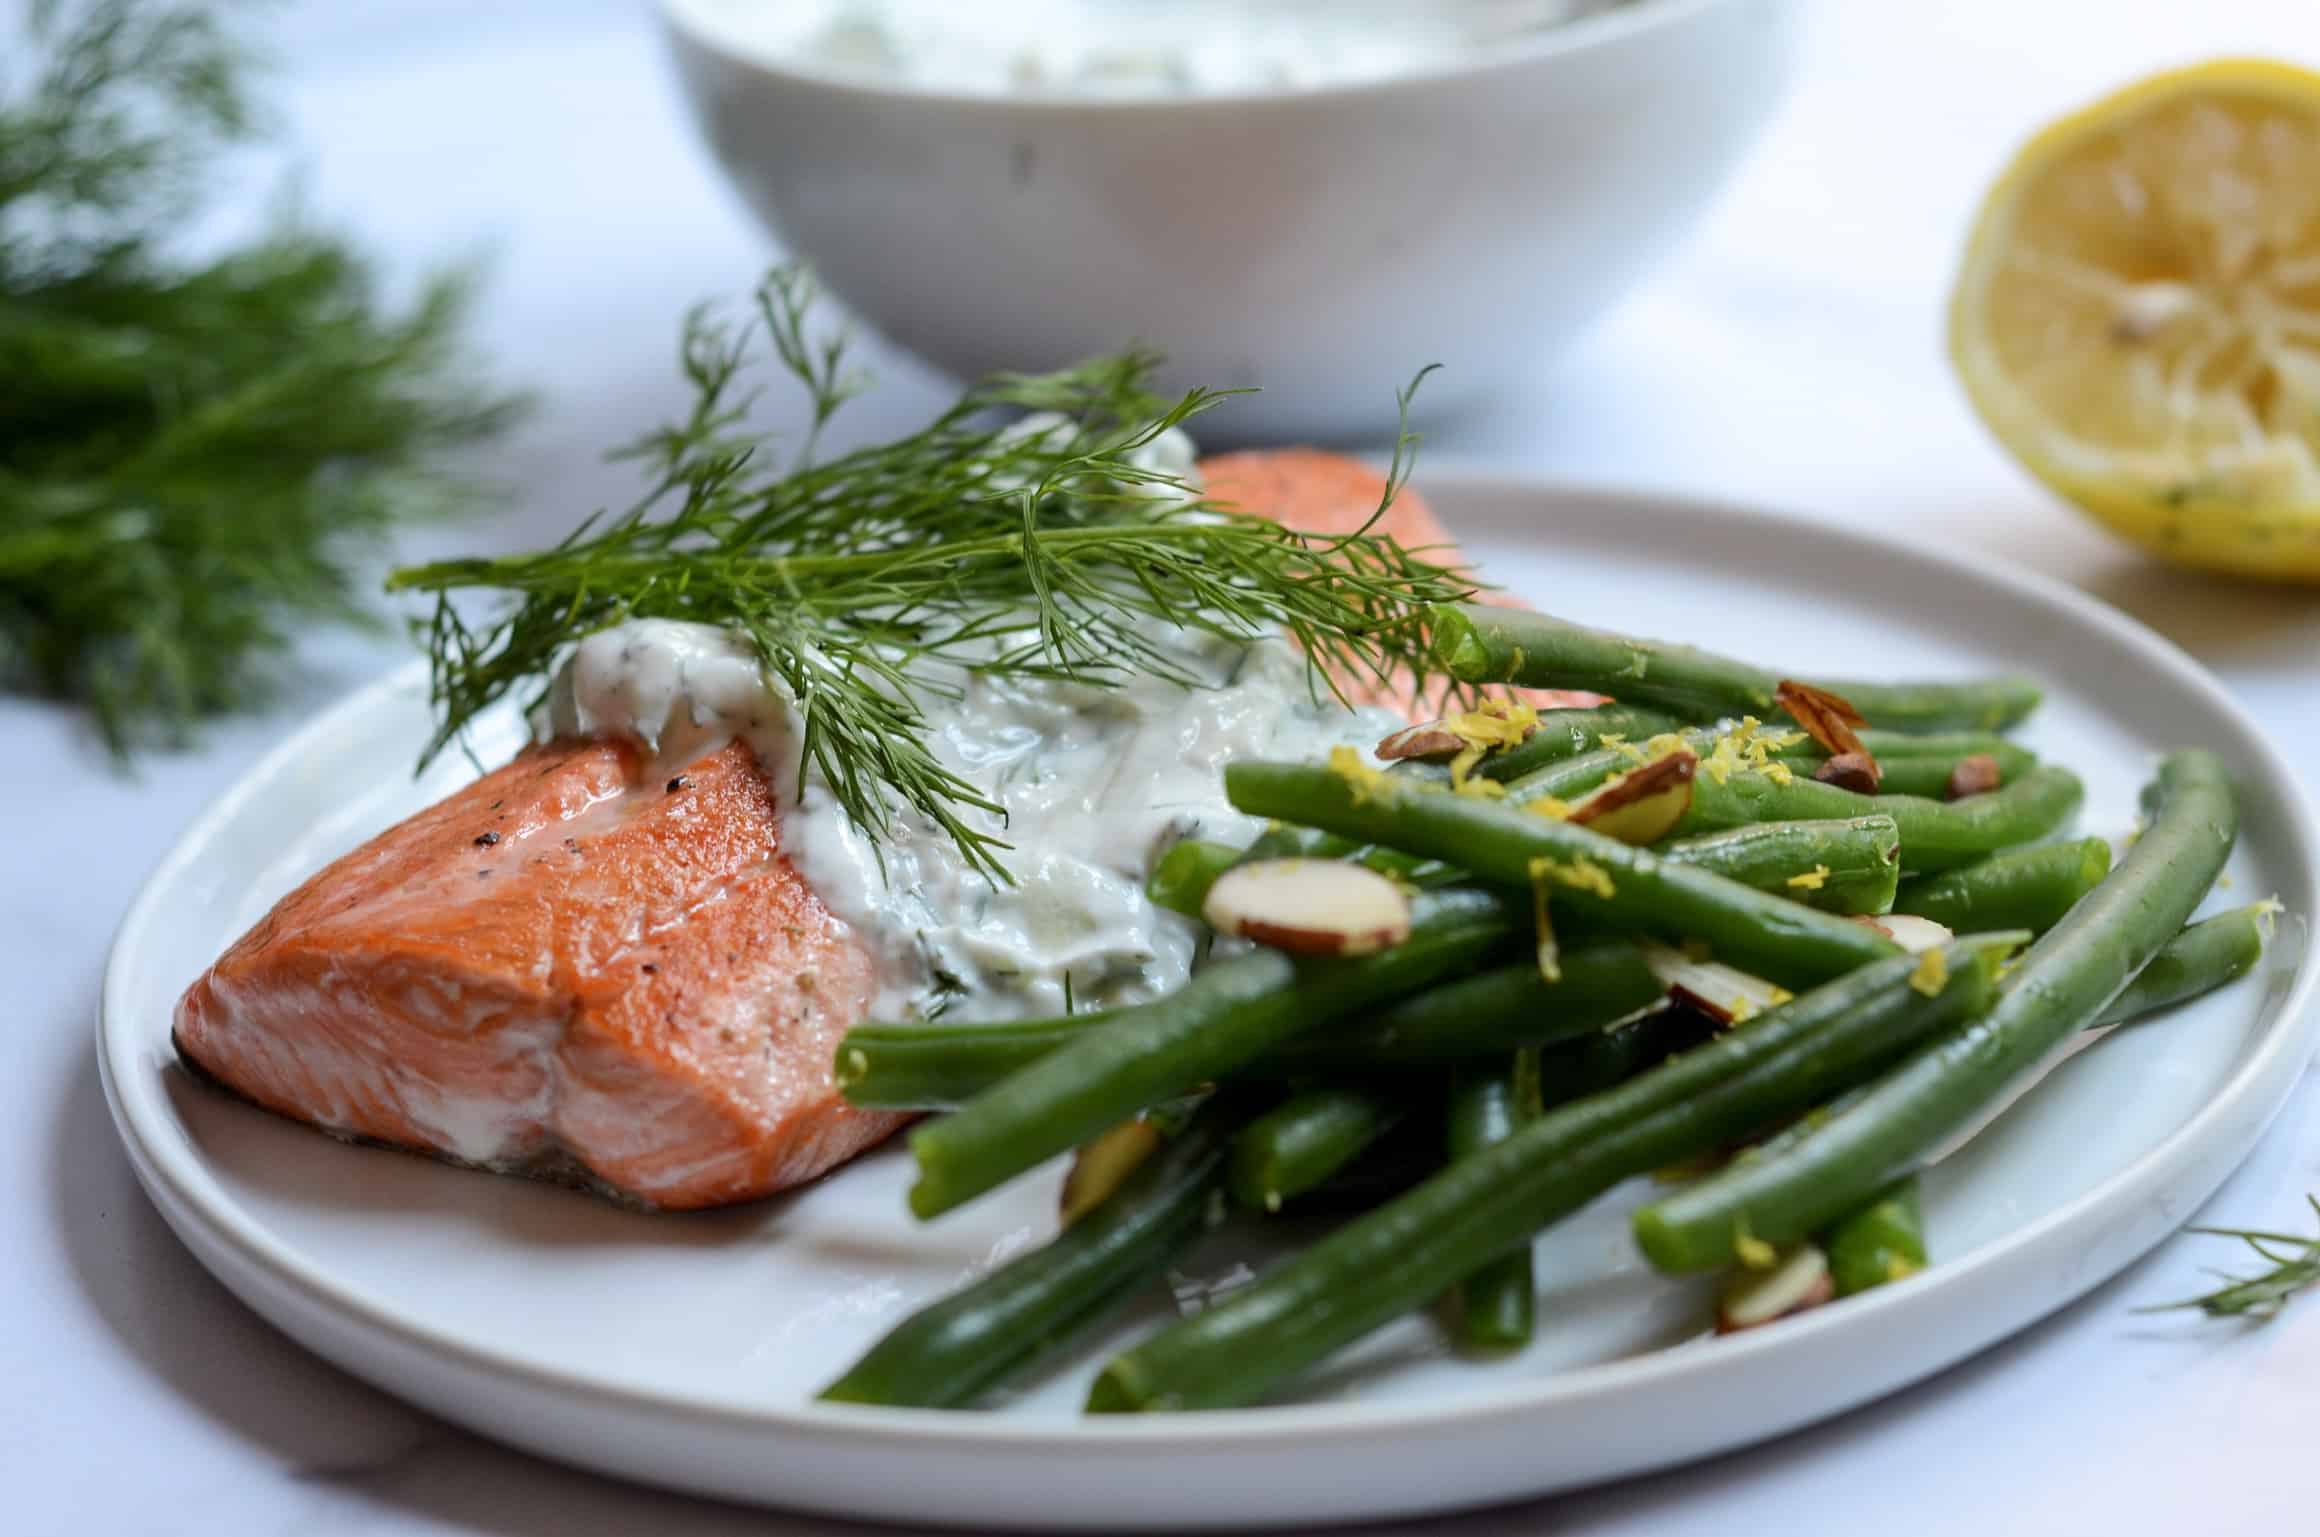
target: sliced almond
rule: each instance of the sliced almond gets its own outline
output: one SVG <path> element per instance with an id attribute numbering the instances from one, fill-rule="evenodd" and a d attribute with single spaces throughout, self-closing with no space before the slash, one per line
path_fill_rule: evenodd
<path id="1" fill-rule="evenodd" d="M 1670 835 L 1690 808 L 1699 760 L 1690 749 L 1679 749 L 1612 778 L 1569 807 L 1564 820 L 1631 846 L 1648 846 Z"/>
<path id="2" fill-rule="evenodd" d="M 1830 1301 L 1835 1292 L 1826 1254 L 1816 1245 L 1807 1243 L 1781 1256 L 1769 1269 L 1740 1271 L 1728 1285 L 1719 1301 L 1716 1329 L 1719 1335 L 1764 1325 Z"/>
<path id="3" fill-rule="evenodd" d="M 1852 921 L 1876 930 L 1899 944 L 1910 953 L 1919 954 L 1950 943 L 1955 937 L 1953 931 L 1938 922 L 1918 916 L 1902 914 L 1856 915 Z"/>
<path id="4" fill-rule="evenodd" d="M 1881 778 L 1881 771 L 1872 754 L 1864 746 L 1855 730 L 1867 722 L 1850 702 L 1836 693 L 1794 680 L 1782 680 L 1775 689 L 1775 703 L 1828 754 L 1828 760 L 1815 775 L 1816 779 L 1873 794 Z"/>
<path id="5" fill-rule="evenodd" d="M 1945 798 L 1952 801 L 1996 790 L 2000 787 L 2003 777 L 2002 769 L 1996 758 L 1988 754 L 1973 754 L 1962 758 L 1954 765 L 1945 785 Z"/>
<path id="6" fill-rule="evenodd" d="M 1135 1170 L 1150 1159 L 1165 1141 L 1159 1126 L 1142 1116 L 1112 1126 L 1077 1148 L 1062 1185 L 1059 1200 L 1061 1221 L 1067 1226 L 1110 1198 Z"/>
<path id="7" fill-rule="evenodd" d="M 1794 680 L 1781 680 L 1775 688 L 1774 703 L 1788 715 L 1831 756 L 1862 749 L 1855 729 L 1866 725 L 1866 720 L 1850 702 L 1834 692 Z"/>
<path id="8" fill-rule="evenodd" d="M 1701 1014 L 1723 1026 L 1735 1025 L 1789 1000 L 1790 995 L 1775 984 L 1721 963 L 1693 959 L 1676 948 L 1653 941 L 1644 941 L 1640 944 L 1647 967 L 1667 990 L 1671 1002 Z"/>
<path id="9" fill-rule="evenodd" d="M 1230 868 L 1212 884 L 1203 905 L 1203 916 L 1214 929 L 1296 954 L 1323 956 L 1364 955 L 1388 948 L 1409 937 L 1412 915 L 1409 897 L 1399 885 L 1380 873 L 1351 862 L 1306 858 L 1252 861 Z"/>
<path id="10" fill-rule="evenodd" d="M 1441 761 L 1455 756 L 1467 747 L 1467 743 L 1445 720 L 1434 720 L 1406 727 L 1385 737 L 1374 749 L 1375 756 L 1386 761 L 1408 760 Z"/>
<path id="11" fill-rule="evenodd" d="M 1876 794 L 1881 783 L 1881 768 L 1865 750 L 1837 754 L 1826 759 L 1814 770 L 1813 779 L 1861 794 Z"/>

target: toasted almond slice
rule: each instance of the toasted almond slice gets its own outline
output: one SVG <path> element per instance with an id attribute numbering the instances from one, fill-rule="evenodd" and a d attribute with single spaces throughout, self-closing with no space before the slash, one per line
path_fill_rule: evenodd
<path id="1" fill-rule="evenodd" d="M 1727 1286 L 1719 1302 L 1715 1332 L 1722 1334 L 1761 1326 L 1832 1300 L 1835 1290 L 1826 1255 L 1817 1245 L 1806 1243 L 1780 1257 L 1769 1269 L 1740 1271 Z"/>
<path id="2" fill-rule="evenodd" d="M 1956 800 L 1992 791 L 2000 787 L 2003 777 L 2002 768 L 1994 756 L 1987 754 L 1973 754 L 1962 758 L 1954 765 L 1945 786 L 1945 799 Z"/>
<path id="3" fill-rule="evenodd" d="M 1876 794 L 1881 783 L 1881 768 L 1867 751 L 1843 752 L 1828 758 L 1815 769 L 1813 776 L 1815 780 L 1862 794 Z"/>
<path id="4" fill-rule="evenodd" d="M 1938 922 L 1918 916 L 1902 914 L 1856 915 L 1852 920 L 1886 935 L 1911 953 L 1920 954 L 1951 942 L 1955 937 L 1953 931 Z"/>
<path id="5" fill-rule="evenodd" d="M 1565 820 L 1632 846 L 1648 846 L 1670 835 L 1690 808 L 1699 759 L 1690 749 L 1679 749 L 1611 779 L 1569 807 Z"/>
<path id="6" fill-rule="evenodd" d="M 1782 680 L 1775 686 L 1774 703 L 1790 716 L 1831 756 L 1862 749 L 1854 729 L 1866 725 L 1865 719 L 1850 702 L 1834 692 L 1795 680 Z"/>
<path id="7" fill-rule="evenodd" d="M 1854 729 L 1865 725 L 1865 719 L 1849 701 L 1833 692 L 1794 680 L 1783 680 L 1775 687 L 1775 701 L 1828 755 L 1828 761 L 1814 774 L 1817 779 L 1866 793 L 1874 793 L 1882 777 L 1879 766 Z"/>
<path id="8" fill-rule="evenodd" d="M 1439 761 L 1454 757 L 1469 745 L 1445 720 L 1434 720 L 1406 727 L 1385 737 L 1374 749 L 1375 756 L 1386 761 L 1406 760 Z"/>
<path id="9" fill-rule="evenodd" d="M 1078 1147 L 1061 1187 L 1059 1202 L 1061 1220 L 1066 1227 L 1108 1199 L 1128 1177 L 1158 1151 L 1164 1140 L 1160 1127 L 1141 1115 L 1113 1126 Z"/>
<path id="10" fill-rule="evenodd" d="M 1230 868 L 1212 884 L 1203 906 L 1203 916 L 1215 929 L 1295 954 L 1341 956 L 1370 954 L 1400 943 L 1411 932 L 1411 902 L 1403 889 L 1384 875 L 1355 863 L 1309 857 L 1252 861 Z"/>
<path id="11" fill-rule="evenodd" d="M 1743 1021 L 1787 1001 L 1791 995 L 1769 981 L 1713 961 L 1694 960 L 1675 947 L 1644 940 L 1640 944 L 1647 967 L 1667 990 L 1671 1001 L 1701 1014 L 1726 1027 Z"/>

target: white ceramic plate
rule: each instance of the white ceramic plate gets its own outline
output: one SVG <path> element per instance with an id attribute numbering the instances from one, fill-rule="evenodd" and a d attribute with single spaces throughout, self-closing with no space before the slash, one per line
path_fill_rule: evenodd
<path id="1" fill-rule="evenodd" d="M 1749 1336 L 1700 1340 L 1701 1294 L 1651 1276 L 1630 1247 L 1623 1220 L 1643 1189 L 1616 1191 L 1540 1243 L 1543 1336 L 1517 1359 L 1479 1367 L 1446 1358 L 1429 1319 L 1408 1319 L 1310 1377 L 1279 1406 L 1199 1416 L 1085 1420 L 1073 1412 L 1101 1350 L 995 1413 L 944 1413 L 819 1406 L 811 1394 L 905 1312 L 1039 1238 L 1051 1220 L 1052 1178 L 1031 1178 L 924 1229 L 903 1216 L 901 1159 L 875 1155 L 796 1197 L 699 1216 L 638 1216 L 572 1193 L 333 1142 L 205 1089 L 174 1063 L 167 1030 L 177 992 L 257 915 L 323 860 L 443 793 L 469 770 L 446 762 L 415 783 L 405 771 L 428 725 L 415 671 L 363 692 L 297 736 L 196 824 L 152 879 L 123 925 L 106 979 L 99 1042 L 107 1093 L 139 1175 L 178 1234 L 244 1300 L 319 1353 L 452 1419 L 555 1457 L 690 1490 L 861 1516 L 1031 1527 L 1139 1529 L 1367 1519 L 1527 1496 L 1705 1456 L 1830 1416 L 1966 1357 L 2089 1290 L 2176 1227 L 2247 1152 L 2312 1051 L 2311 967 L 2299 937 L 2277 946 L 2260 977 L 2076 1056 L 1930 1181 L 1935 1267 L 1918 1278 Z M 2218 748 L 2241 776 L 2245 832 L 2220 906 L 2274 891 L 2300 914 L 2318 909 L 2311 822 L 2288 768 L 2216 682 L 2166 642 L 2074 591 L 1955 558 L 1718 505 L 1431 475 L 1427 491 L 1495 578 L 1557 613 L 1740 651 L 1810 673 L 1935 675 L 2021 667 L 2051 685 L 2026 739 L 2088 779 L 2083 829 L 2122 834 L 2155 749 L 2192 741 Z M 1227 1240 L 1113 1333 L 1121 1340 L 1264 1260 Z"/>

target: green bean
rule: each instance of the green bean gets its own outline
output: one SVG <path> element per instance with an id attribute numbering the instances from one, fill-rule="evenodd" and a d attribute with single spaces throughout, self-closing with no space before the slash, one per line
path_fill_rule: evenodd
<path id="1" fill-rule="evenodd" d="M 2037 768 L 2037 756 L 2004 738 L 1986 733 L 1942 733 L 1920 736 L 1888 731 L 1866 730 L 1860 733 L 1864 747 L 1877 758 L 1884 773 L 1881 794 L 1915 793 L 1934 798 L 1945 798 L 1948 780 L 1957 763 L 1968 756 L 1987 755 L 1999 762 L 2003 783 L 2017 779 Z M 1540 798 L 1575 799 L 1613 775 L 1636 765 L 1639 744 L 1600 749 L 1554 762 L 1508 781 L 1508 797 L 1519 804 Z M 1794 774 L 1809 778 L 1826 757 L 1825 751 L 1798 730 L 1787 745 L 1768 749 L 1768 756 Z M 1722 731 L 1716 728 L 1690 728 L 1677 733 L 1685 745 L 1704 758 L 1713 753 Z"/>
<path id="2" fill-rule="evenodd" d="M 1360 781 L 1319 766 L 1245 761 L 1227 766 L 1226 793 L 1237 808 L 1259 815 L 1276 816 L 1454 863 L 1488 882 L 1528 892 L 1535 868 L 1553 883 L 1553 901 L 1591 922 L 1707 943 L 1721 960 L 1789 987 L 1808 986 L 1892 953 L 1891 942 L 1861 926 L 1569 825 L 1476 797 L 1401 788 L 1382 776 Z"/>
<path id="3" fill-rule="evenodd" d="M 1892 817 L 1879 813 L 1844 820 L 1758 823 L 1679 839 L 1656 848 L 1662 858 L 1705 869 L 1749 886 L 1839 914 L 1881 914 L 1891 909 L 1900 877 L 1900 833 Z"/>
<path id="4" fill-rule="evenodd" d="M 1340 1171 L 1402 1118 L 1403 1100 L 1381 1088 L 1341 1085 L 1304 1089 L 1250 1123 L 1236 1139 L 1227 1184 L 1236 1202 L 1244 1208 L 1277 1213 L 1286 1201 L 1312 1190 Z"/>
<path id="5" fill-rule="evenodd" d="M 1147 1106 L 1220 1078 L 1295 1034 L 1466 970 L 1527 925 L 1528 915 L 1484 892 L 1445 889 L 1419 896 L 1409 939 L 1389 950 L 1356 958 L 1295 962 L 1278 951 L 1261 949 L 1211 965 L 1170 996 L 1116 1011 L 946 1117 L 918 1128 L 909 1140 L 920 1174 L 910 1193 L 911 1210 L 924 1219 L 950 1209 Z"/>
<path id="6" fill-rule="evenodd" d="M 1091 1030 L 1119 1018 L 1126 1009 L 1109 1009 L 1031 1021 L 866 1023 L 853 1028 L 842 1038 L 833 1063 L 833 1081 L 849 1103 L 865 1108 L 928 1110 L 954 1109 Z"/>
<path id="7" fill-rule="evenodd" d="M 2219 914 L 2186 927 L 2160 951 L 2098 1017 L 2097 1024 L 2116 1024 L 2133 1020 L 2221 987 L 2252 971 L 2262 955 L 2277 904 L 2262 902 Z"/>
<path id="8" fill-rule="evenodd" d="M 1537 1053 L 1526 1050 L 1506 1065 L 1464 1073 L 1452 1088 L 1447 1118 L 1447 1153 L 1450 1161 L 1471 1157 L 1509 1137 L 1541 1112 Z M 1526 1244 L 1486 1262 L 1461 1280 L 1456 1289 L 1459 1340 L 1469 1349 L 1486 1353 L 1517 1349 L 1529 1342 L 1534 1329 L 1536 1287 L 1531 1249 Z"/>
<path id="9" fill-rule="evenodd" d="M 1295 1199 L 1284 1208 L 1285 1217 L 1346 1216 L 1370 1210 L 1407 1192 L 1442 1168 L 1441 1129 L 1434 1116 L 1405 1119 L 1402 1124 L 1316 1188 Z"/>
<path id="10" fill-rule="evenodd" d="M 2214 754 L 2195 750 L 2169 754 L 2143 800 L 2151 825 L 2114 872 L 2032 947 L 2008 978 L 2002 998 L 1986 1018 L 1910 1057 L 1853 1106 L 1777 1156 L 1745 1160 L 1636 1212 L 1637 1241 L 1654 1266 L 1676 1273 L 1728 1265 L 1743 1237 L 1779 1244 L 1802 1239 L 1870 1199 L 1886 1183 L 1912 1170 L 2072 1033 L 2099 1019 L 2146 964 L 2168 945 L 2219 873 L 2235 838 L 2237 819 L 2228 775 Z"/>
<path id="11" fill-rule="evenodd" d="M 1867 1205 L 1839 1220 L 1830 1230 L 1824 1242 L 1836 1295 L 1844 1298 L 1902 1278 L 1925 1268 L 1928 1258 L 1918 1181 L 1914 1174 L 1888 1186 Z"/>
<path id="12" fill-rule="evenodd" d="M 1693 799 L 1682 830 L 1696 831 L 1769 821 L 1836 819 L 1880 812 L 1892 816 L 1900 831 L 1902 868 L 1909 872 L 1936 872 L 1972 862 L 2002 848 L 2041 839 L 2058 830 L 2075 812 L 2084 794 L 2080 780 L 2066 769 L 2046 764 L 1999 790 L 1949 803 L 1905 795 L 1868 796 L 1797 776 L 1785 784 L 1754 770 L 1734 773 L 1721 783 L 1705 773 L 1695 780 Z"/>
<path id="13" fill-rule="evenodd" d="M 1720 1030 L 1716 1022 L 1703 1013 L 1688 1009 L 1664 1007 L 1578 1039 L 1542 1047 L 1539 1073 L 1542 1103 L 1551 1107 L 1569 1104 L 1620 1085 L 1714 1038 Z"/>
<path id="14" fill-rule="evenodd" d="M 1756 824 L 1672 841 L 1655 850 L 1665 859 L 1704 870 L 1835 913 L 1881 913 L 1889 909 L 1899 877 L 1899 833 L 1891 818 L 1880 813 L 1845 820 Z M 1248 856 L 1225 845 L 1186 840 L 1164 855 L 1147 886 L 1155 904 L 1197 918 L 1209 886 L 1227 868 Z M 1454 866 L 1304 829 L 1294 829 L 1308 838 L 1300 851 L 1305 857 L 1352 858 L 1415 885 L 1439 884 L 1462 875 Z M 1797 885 L 1794 878 L 1818 875 L 1819 885 Z"/>
<path id="15" fill-rule="evenodd" d="M 1780 674 L 1693 648 L 1626 637 L 1528 611 L 1467 604 L 1433 606 L 1429 612 L 1432 653 L 1438 665 L 1461 682 L 1590 689 L 1629 703 L 1660 707 L 1699 719 L 1746 714 L 1765 717 L 1772 712 Z M 1872 725 L 1902 730 L 1997 729 L 2018 722 L 2038 704 L 2040 690 L 2026 679 L 2009 677 L 1958 683 L 1857 683 L 1818 681 L 1818 686 L 1845 697 Z"/>
<path id="16" fill-rule="evenodd" d="M 1523 1046 L 1583 1036 L 1658 1000 L 1665 990 L 1632 942 L 1614 937 L 1572 941 L 1562 953 L 1560 980 L 1546 984 L 1529 961 L 1441 984 L 1327 1030 L 1292 1036 L 1239 1069 L 1236 1077 L 1280 1078 L 1494 1058 Z M 1030 1022 L 865 1024 L 847 1033 L 836 1054 L 835 1078 L 849 1102 L 862 1107 L 923 1110 L 954 1109 L 1122 1012 L 1115 1009 Z"/>
<path id="17" fill-rule="evenodd" d="M 885 1335 L 819 1396 L 828 1401 L 939 1408 L 964 1406 L 1091 1331 L 1140 1288 L 1159 1278 L 1218 1217 L 1227 1151 L 1239 1115 L 1212 1101 L 1111 1195 L 1048 1243 L 996 1269 L 973 1284 L 916 1312 Z"/>
<path id="18" fill-rule="evenodd" d="M 1663 998 L 1666 989 L 1632 941 L 1598 938 L 1571 942 L 1562 949 L 1559 980 L 1546 983 L 1530 960 L 1440 984 L 1331 1030 L 1297 1036 L 1250 1065 L 1264 1075 L 1366 1070 L 1495 1059 L 1520 1048 L 1584 1037 Z"/>
<path id="19" fill-rule="evenodd" d="M 1905 795 L 1940 801 L 1950 800 L 1949 788 L 1956 766 L 1956 760 L 1934 757 L 1905 757 L 1879 761 L 1880 779 L 1874 794 L 1881 796 Z M 1821 760 L 1801 760 L 1782 758 L 1796 771 L 1810 775 Z M 2011 777 L 2001 772 L 2001 783 Z"/>
<path id="20" fill-rule="evenodd" d="M 1246 857 L 1246 850 L 1228 844 L 1188 838 L 1171 845 L 1156 861 L 1146 883 L 1146 895 L 1156 906 L 1190 917 L 1199 917 L 1208 889 L 1219 876 Z"/>
<path id="21" fill-rule="evenodd" d="M 1947 947 L 1948 976 L 1930 997 L 1909 986 L 1916 957 L 1889 958 L 1814 990 L 1604 1093 L 1552 1110 L 1505 1139 L 1454 1163 L 1406 1195 L 1352 1222 L 1199 1314 L 1168 1327 L 1108 1362 L 1096 1381 L 1087 1407 L 1100 1412 L 1201 1409 L 1248 1403 L 1278 1382 L 1418 1306 L 1626 1178 L 1728 1143 L 1770 1120 L 1820 1102 L 1907 1048 L 1907 1044 L 1986 1008 L 1998 964 L 2018 936 L 1972 938 Z"/>
<path id="22" fill-rule="evenodd" d="M 1477 774 L 1495 781 L 1510 781 L 1556 762 L 1596 750 L 1601 736 L 1612 735 L 1639 741 L 1682 728 L 1686 719 L 1655 709 L 1614 703 L 1593 708 L 1549 711 L 1540 713 L 1537 729 L 1520 744 L 1485 756 L 1476 767 Z"/>
<path id="23" fill-rule="evenodd" d="M 2054 925 L 2109 872 L 2112 860 L 2109 844 L 2099 837 L 2036 845 L 1995 854 L 1975 863 L 1905 882 L 1895 901 L 1894 912 L 1924 917 L 1960 932 L 1999 928 L 2022 928 L 2041 934 Z"/>

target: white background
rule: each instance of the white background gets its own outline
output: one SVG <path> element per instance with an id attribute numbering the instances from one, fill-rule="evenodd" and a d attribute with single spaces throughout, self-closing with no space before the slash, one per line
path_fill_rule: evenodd
<path id="1" fill-rule="evenodd" d="M 2012 145 L 2037 123 L 2142 70 L 2205 55 L 2258 51 L 2320 63 L 2320 9 L 2301 0 L 1822 0 L 1808 9 L 1796 94 L 1693 241 L 1591 336 L 1478 418 L 1436 432 L 1432 451 L 1582 478 L 1736 495 L 1972 548 L 2085 585 L 2176 639 L 2270 718 L 2292 753 L 2320 755 L 2320 596 L 2217 584 L 2148 567 L 2039 493 L 1979 433 L 1939 355 L 1939 303 L 1973 203 Z M 394 650 L 318 640 L 275 715 L 214 730 L 201 751 L 116 776 L 62 711 L 0 700 L 0 1010 L 11 1059 L 0 1089 L 0 1529 L 33 1533 L 221 1533 L 808 1534 L 842 1527 L 681 1500 L 501 1451 L 416 1413 L 303 1354 L 233 1302 L 172 1240 L 134 1185 L 105 1118 L 88 1040 L 99 971 L 112 924 L 169 840 L 287 724 L 394 660 Z M 543 398 L 534 421 L 492 464 L 516 503 L 502 521 L 454 542 L 535 544 L 621 489 L 595 454 L 670 408 L 673 321 L 688 301 L 745 287 L 768 249 L 719 187 L 685 131 L 645 11 L 613 0 L 308 5 L 279 23 L 283 97 L 312 205 L 377 242 L 397 272 L 483 244 L 495 260 L 481 343 Z M 2320 1298 L 2261 1329 L 2137 1317 L 2132 1308 L 2200 1289 L 2200 1265 L 2229 1258 L 2212 1240 L 2180 1237 L 2068 1312 L 1932 1383 L 1833 1425 L 1688 1471 L 1422 1527 L 1454 1537 L 1558 1532 L 2217 1533 L 2310 1531 L 2320 1500 Z M 2320 1179 L 2320 1092 L 2311 1079 L 2202 1221 L 2292 1227 Z M 942 386 L 891 358 L 869 425 L 921 415 Z M 1387 388 L 1407 360 L 1380 361 Z"/>

